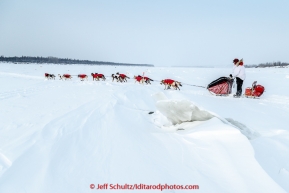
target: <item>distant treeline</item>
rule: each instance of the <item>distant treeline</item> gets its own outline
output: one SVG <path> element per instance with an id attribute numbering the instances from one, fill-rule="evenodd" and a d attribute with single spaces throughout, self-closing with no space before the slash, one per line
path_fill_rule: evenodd
<path id="1" fill-rule="evenodd" d="M 279 62 L 271 62 L 263 63 L 256 65 L 245 65 L 245 67 L 250 68 L 258 68 L 273 67 L 282 67 L 289 66 L 289 63 L 286 63 L 278 61 Z"/>
<path id="2" fill-rule="evenodd" d="M 1 56 L 0 58 L 0 62 L 16 63 L 20 63 L 27 64 L 32 63 L 45 64 L 43 63 L 50 64 L 79 64 L 98 65 L 113 65 L 132 66 L 145 66 L 152 67 L 155 65 L 149 64 L 139 64 L 121 63 L 107 62 L 101 61 L 97 61 L 81 60 L 65 58 L 49 57 L 34 57 L 28 56 L 16 57 L 7 57 Z"/>

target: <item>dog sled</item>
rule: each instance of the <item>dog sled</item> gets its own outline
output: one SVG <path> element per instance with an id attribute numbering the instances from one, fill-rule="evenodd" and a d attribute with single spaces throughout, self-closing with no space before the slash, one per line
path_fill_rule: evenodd
<path id="1" fill-rule="evenodd" d="M 245 89 L 245 93 L 244 96 L 248 98 L 258 98 L 262 95 L 265 90 L 265 88 L 261 85 L 257 85 L 257 81 L 254 81 L 252 85 L 252 87 L 248 87 Z"/>
<path id="2" fill-rule="evenodd" d="M 212 94 L 218 96 L 228 96 L 232 91 L 232 87 L 234 80 L 228 77 L 221 77 L 213 81 L 207 86 L 207 90 Z"/>

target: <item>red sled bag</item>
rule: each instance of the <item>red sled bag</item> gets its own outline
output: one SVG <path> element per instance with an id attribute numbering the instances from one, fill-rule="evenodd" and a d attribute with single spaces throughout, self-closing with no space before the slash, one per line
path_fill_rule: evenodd
<path id="1" fill-rule="evenodd" d="M 229 96 L 227 95 L 231 94 L 233 82 L 233 79 L 232 79 L 228 77 L 220 77 L 220 78 L 215 80 L 208 85 L 207 88 L 210 93 L 217 96 Z"/>
<path id="2" fill-rule="evenodd" d="M 248 87 L 246 88 L 245 92 L 245 96 L 247 97 L 251 97 L 255 98 L 256 97 L 260 97 L 263 93 L 265 90 L 265 88 L 261 85 L 257 85 L 257 81 L 254 81 L 252 85 L 252 88 Z"/>

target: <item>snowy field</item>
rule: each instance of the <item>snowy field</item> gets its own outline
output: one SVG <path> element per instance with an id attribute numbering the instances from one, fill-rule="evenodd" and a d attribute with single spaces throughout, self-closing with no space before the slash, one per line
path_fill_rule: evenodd
<path id="1" fill-rule="evenodd" d="M 46 193 L 127 192 L 132 190 L 106 190 L 97 190 L 98 185 L 134 184 L 155 185 L 196 185 L 200 188 L 192 192 L 211 193 L 216 192 L 224 193 L 289 192 L 289 68 L 246 69 L 247 77 L 243 86 L 243 91 L 256 80 L 267 89 L 260 99 L 221 97 L 213 96 L 204 88 L 191 86 L 187 84 L 206 86 L 212 81 L 222 76 L 228 76 L 231 72 L 231 68 L 190 68 L 95 66 L 81 65 L 60 65 L 14 64 L 0 63 L 0 193 Z M 67 73 L 74 75 L 82 73 L 90 75 L 93 71 L 107 75 L 107 81 L 92 81 L 91 75 L 87 81 L 80 81 L 75 75 L 70 81 L 50 80 L 44 79 L 44 73 L 62 74 Z M 158 81 L 166 78 L 176 79 L 184 84 L 180 91 L 166 90 Z M 150 85 L 142 85 L 135 83 L 132 76 L 144 73 L 155 81 Z M 109 76 L 115 72 L 126 73 L 130 78 L 127 83 L 112 82 Z M 176 189 L 163 190 L 163 192 L 190 192 L 192 191 Z M 160 192 L 160 190 L 138 190 L 135 192 Z"/>

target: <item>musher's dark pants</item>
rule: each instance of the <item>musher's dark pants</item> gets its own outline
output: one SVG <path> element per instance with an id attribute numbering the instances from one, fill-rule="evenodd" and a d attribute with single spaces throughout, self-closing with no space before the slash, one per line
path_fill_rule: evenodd
<path id="1" fill-rule="evenodd" d="M 242 90 L 243 80 L 238 77 L 236 77 L 237 90 L 236 94 L 237 96 L 241 96 L 242 92 Z"/>

